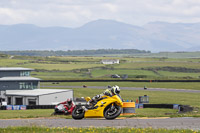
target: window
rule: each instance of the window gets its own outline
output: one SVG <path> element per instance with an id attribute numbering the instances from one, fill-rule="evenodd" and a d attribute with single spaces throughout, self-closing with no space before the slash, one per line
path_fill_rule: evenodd
<path id="1" fill-rule="evenodd" d="M 22 89 L 34 89 L 33 83 L 31 82 L 20 82 L 19 84 L 19 88 Z"/>
<path id="2" fill-rule="evenodd" d="M 20 74 L 20 76 L 30 76 L 30 72 L 28 71 L 21 71 Z"/>
<path id="3" fill-rule="evenodd" d="M 32 89 L 37 89 L 38 87 L 38 85 L 33 85 Z"/>

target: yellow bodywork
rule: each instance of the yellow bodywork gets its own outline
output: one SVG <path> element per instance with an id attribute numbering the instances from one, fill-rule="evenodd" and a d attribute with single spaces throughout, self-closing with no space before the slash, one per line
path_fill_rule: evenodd
<path id="1" fill-rule="evenodd" d="M 109 105 L 113 103 L 115 103 L 119 106 L 122 107 L 123 105 L 123 103 L 121 99 L 116 95 L 115 95 L 111 97 L 107 96 L 103 96 L 104 99 L 101 100 L 97 102 L 97 104 L 93 107 L 95 108 L 96 106 L 96 109 L 90 109 L 86 111 L 85 112 L 84 117 L 87 118 L 100 118 L 104 117 L 104 109 Z"/>

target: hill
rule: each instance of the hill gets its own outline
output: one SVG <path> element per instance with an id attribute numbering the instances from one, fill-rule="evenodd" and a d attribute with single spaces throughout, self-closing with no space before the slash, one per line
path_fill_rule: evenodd
<path id="1" fill-rule="evenodd" d="M 6 25 L 0 25 L 0 42 L 1 50 L 62 50 L 66 50 L 105 49 L 133 49 L 148 50 L 153 52 L 166 51 L 199 51 L 200 49 L 199 40 L 200 42 L 200 23 L 189 24 L 185 23 L 177 23 L 155 22 L 149 23 L 141 27 L 128 24 L 112 20 L 97 20 L 88 23 L 82 26 L 77 28 L 55 27 L 40 27 L 33 25 L 28 24 Z"/>

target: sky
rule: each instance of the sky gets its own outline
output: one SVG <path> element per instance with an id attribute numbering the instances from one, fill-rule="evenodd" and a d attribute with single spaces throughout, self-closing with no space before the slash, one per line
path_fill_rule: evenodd
<path id="1" fill-rule="evenodd" d="M 32 24 L 43 27 L 55 26 L 68 27 L 79 27 L 91 21 L 101 19 L 107 19 L 114 20 L 122 22 L 129 24 L 141 26 L 146 24 L 150 22 L 159 21 L 169 22 L 174 23 L 195 23 L 200 22 L 200 0 L 0 0 L 0 24 L 5 25 L 17 24 L 21 23 Z"/>

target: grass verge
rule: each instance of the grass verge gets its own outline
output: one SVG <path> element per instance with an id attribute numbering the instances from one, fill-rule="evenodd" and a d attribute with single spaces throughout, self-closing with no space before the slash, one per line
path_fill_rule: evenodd
<path id="1" fill-rule="evenodd" d="M 71 116 L 67 115 L 69 116 L 61 115 L 51 116 L 51 114 L 55 111 L 52 109 L 32 109 L 30 110 L 0 110 L 0 119 L 17 119 L 32 118 L 47 118 L 51 117 L 56 118 L 71 118 Z"/>
<path id="2" fill-rule="evenodd" d="M 167 129 L 162 129 L 144 128 L 113 128 L 109 127 L 105 128 L 92 128 L 94 127 L 86 128 L 81 128 L 63 127 L 56 127 L 52 128 L 44 127 L 10 127 L 6 128 L 0 128 L 0 132 L 12 133 L 15 132 L 15 133 L 18 132 L 22 133 L 25 132 L 31 132 L 44 133 L 48 132 L 53 133 L 57 132 L 68 133 L 130 133 L 128 132 L 137 133 L 199 133 L 199 131 L 197 131 L 186 129 L 175 129 L 171 130 Z"/>

